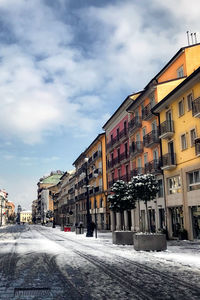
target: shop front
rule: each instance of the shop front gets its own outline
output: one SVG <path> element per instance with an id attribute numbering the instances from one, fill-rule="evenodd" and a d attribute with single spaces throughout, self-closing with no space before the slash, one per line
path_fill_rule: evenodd
<path id="1" fill-rule="evenodd" d="M 183 230 L 184 226 L 183 215 L 183 207 L 181 206 L 176 207 L 170 208 L 171 216 L 171 220 L 172 236 L 175 237 L 179 237 L 180 230 Z"/>
<path id="2" fill-rule="evenodd" d="M 192 206 L 191 209 L 192 219 L 193 235 L 194 239 L 200 239 L 200 206 Z"/>

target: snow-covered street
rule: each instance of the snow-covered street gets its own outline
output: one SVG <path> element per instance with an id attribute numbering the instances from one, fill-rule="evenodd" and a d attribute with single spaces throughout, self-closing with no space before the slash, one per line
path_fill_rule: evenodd
<path id="1" fill-rule="evenodd" d="M 63 232 L 58 228 L 51 228 L 38 225 L 16 225 L 0 228 L 0 299 L 72 299 L 76 300 L 83 299 L 183 299 L 200 299 L 200 242 L 178 241 L 169 241 L 167 251 L 161 252 L 136 252 L 132 246 L 124 246 L 112 245 L 112 233 L 98 233 L 98 238 L 88 238 L 84 235 L 77 235 L 73 232 Z"/>

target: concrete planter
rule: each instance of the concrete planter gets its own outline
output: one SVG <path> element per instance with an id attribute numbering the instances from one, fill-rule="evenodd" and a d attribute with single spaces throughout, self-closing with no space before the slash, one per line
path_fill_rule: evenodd
<path id="1" fill-rule="evenodd" d="M 167 249 L 166 235 L 162 234 L 150 234 L 143 233 L 145 234 L 135 234 L 134 237 L 134 249 L 137 251 L 163 251 Z"/>
<path id="2" fill-rule="evenodd" d="M 113 244 L 124 245 L 133 245 L 133 235 L 136 233 L 132 231 L 114 231 L 112 236 L 113 242 Z"/>

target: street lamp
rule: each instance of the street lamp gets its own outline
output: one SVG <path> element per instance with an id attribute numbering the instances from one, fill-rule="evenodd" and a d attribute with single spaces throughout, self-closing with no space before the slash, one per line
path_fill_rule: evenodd
<path id="1" fill-rule="evenodd" d="M 95 215 L 95 238 L 97 238 L 97 219 L 96 208 L 97 208 L 96 205 L 97 207 L 96 203 L 96 199 L 95 188 L 94 189 L 94 201 Z"/>
<path id="2" fill-rule="evenodd" d="M 93 237 L 93 232 L 91 224 L 91 217 L 89 205 L 89 187 L 88 170 L 87 171 L 88 163 L 88 158 L 86 158 L 84 159 L 85 163 L 85 170 L 84 168 L 85 174 L 86 188 L 87 200 L 86 204 L 87 212 L 87 230 L 86 237 Z"/>

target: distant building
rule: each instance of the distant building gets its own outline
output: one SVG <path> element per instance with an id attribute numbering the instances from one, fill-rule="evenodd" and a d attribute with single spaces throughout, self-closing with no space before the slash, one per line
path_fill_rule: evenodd
<path id="1" fill-rule="evenodd" d="M 20 214 L 20 223 L 31 223 L 32 221 L 32 212 L 30 211 L 21 211 Z"/>
<path id="2" fill-rule="evenodd" d="M 42 177 L 39 181 L 37 185 L 38 185 L 38 194 L 36 210 L 36 221 L 39 222 L 46 223 L 46 215 L 47 211 L 52 210 L 53 210 L 53 199 L 49 189 L 50 188 L 57 185 L 57 184 L 64 173 L 65 172 L 59 171 L 51 171 L 50 175 Z"/>
<path id="3" fill-rule="evenodd" d="M 6 211 L 8 223 L 13 222 L 15 219 L 15 206 L 13 202 L 10 201 L 6 203 Z"/>

